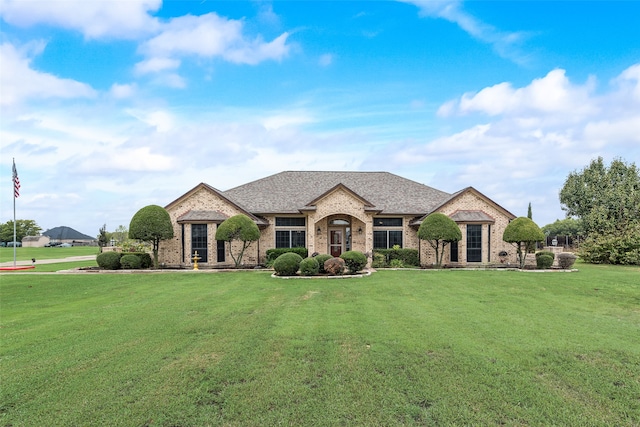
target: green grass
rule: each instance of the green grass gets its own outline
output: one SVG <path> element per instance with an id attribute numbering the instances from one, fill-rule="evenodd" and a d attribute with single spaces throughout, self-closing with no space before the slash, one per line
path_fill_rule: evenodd
<path id="1" fill-rule="evenodd" d="M 39 248 L 23 247 L 16 248 L 16 260 L 19 261 L 30 260 L 34 257 L 36 260 L 49 259 L 56 259 L 77 256 L 92 255 L 96 255 L 100 252 L 98 247 L 84 246 L 75 246 L 66 248 L 58 247 L 43 247 Z M 0 262 L 9 262 L 13 261 L 14 247 L 0 247 Z"/>
<path id="2" fill-rule="evenodd" d="M 529 273 L 498 271 L 383 271 L 366 278 L 342 280 L 281 280 L 264 272 L 46 275 L 1 275 L 0 426 L 111 425 L 139 426 L 390 425 L 529 425 L 632 426 L 640 423 L 640 269 L 582 265 L 578 273 Z"/>

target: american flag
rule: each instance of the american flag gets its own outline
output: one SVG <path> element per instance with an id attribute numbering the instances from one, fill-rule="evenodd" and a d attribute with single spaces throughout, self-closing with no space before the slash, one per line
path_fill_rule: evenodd
<path id="1" fill-rule="evenodd" d="M 19 197 L 20 183 L 17 171 L 15 164 L 15 160 L 13 163 L 13 168 L 12 170 L 13 174 L 14 194 L 14 198 L 15 198 Z"/>

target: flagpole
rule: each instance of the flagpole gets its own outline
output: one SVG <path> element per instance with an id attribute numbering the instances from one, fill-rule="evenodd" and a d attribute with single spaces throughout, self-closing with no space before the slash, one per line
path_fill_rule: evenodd
<path id="1" fill-rule="evenodd" d="M 17 234 L 16 221 L 16 187 L 17 171 L 15 165 L 15 157 L 13 160 L 12 176 L 13 204 L 13 267 L 16 268 L 16 257 L 17 245 L 16 238 Z"/>
<path id="2" fill-rule="evenodd" d="M 14 269 L 16 266 L 16 252 L 17 248 L 16 237 L 17 233 L 16 232 L 16 199 L 15 192 L 14 190 L 13 205 L 13 263 Z"/>

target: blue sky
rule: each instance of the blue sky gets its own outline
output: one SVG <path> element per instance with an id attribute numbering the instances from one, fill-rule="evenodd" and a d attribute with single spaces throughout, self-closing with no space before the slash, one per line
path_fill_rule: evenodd
<path id="1" fill-rule="evenodd" d="M 63 225 L 93 236 L 104 223 L 109 231 L 128 224 L 135 211 L 149 204 L 166 205 L 202 181 L 223 190 L 284 170 L 345 170 L 388 171 L 451 193 L 471 185 L 517 215 L 525 215 L 531 202 L 534 220 L 542 226 L 564 216 L 557 195 L 568 174 L 601 155 L 608 162 L 617 157 L 640 165 L 640 1 L 620 1 L 312 1 L 0 0 L 0 135 L 1 161 L 0 222 L 12 220 L 11 160 L 15 157 L 22 188 L 17 203 L 17 219 L 34 219 L 44 230 Z"/>

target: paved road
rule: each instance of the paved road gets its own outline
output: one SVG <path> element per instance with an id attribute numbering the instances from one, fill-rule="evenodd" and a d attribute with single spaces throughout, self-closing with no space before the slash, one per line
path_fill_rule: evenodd
<path id="1" fill-rule="evenodd" d="M 47 264 L 69 262 L 95 260 L 97 255 L 88 255 L 86 256 L 78 256 L 68 257 L 60 259 L 48 259 L 36 260 L 36 265 L 41 264 Z M 16 266 L 25 266 L 32 265 L 32 261 L 27 260 L 16 261 Z M 9 267 L 14 265 L 12 261 L 0 263 L 0 267 Z"/>

